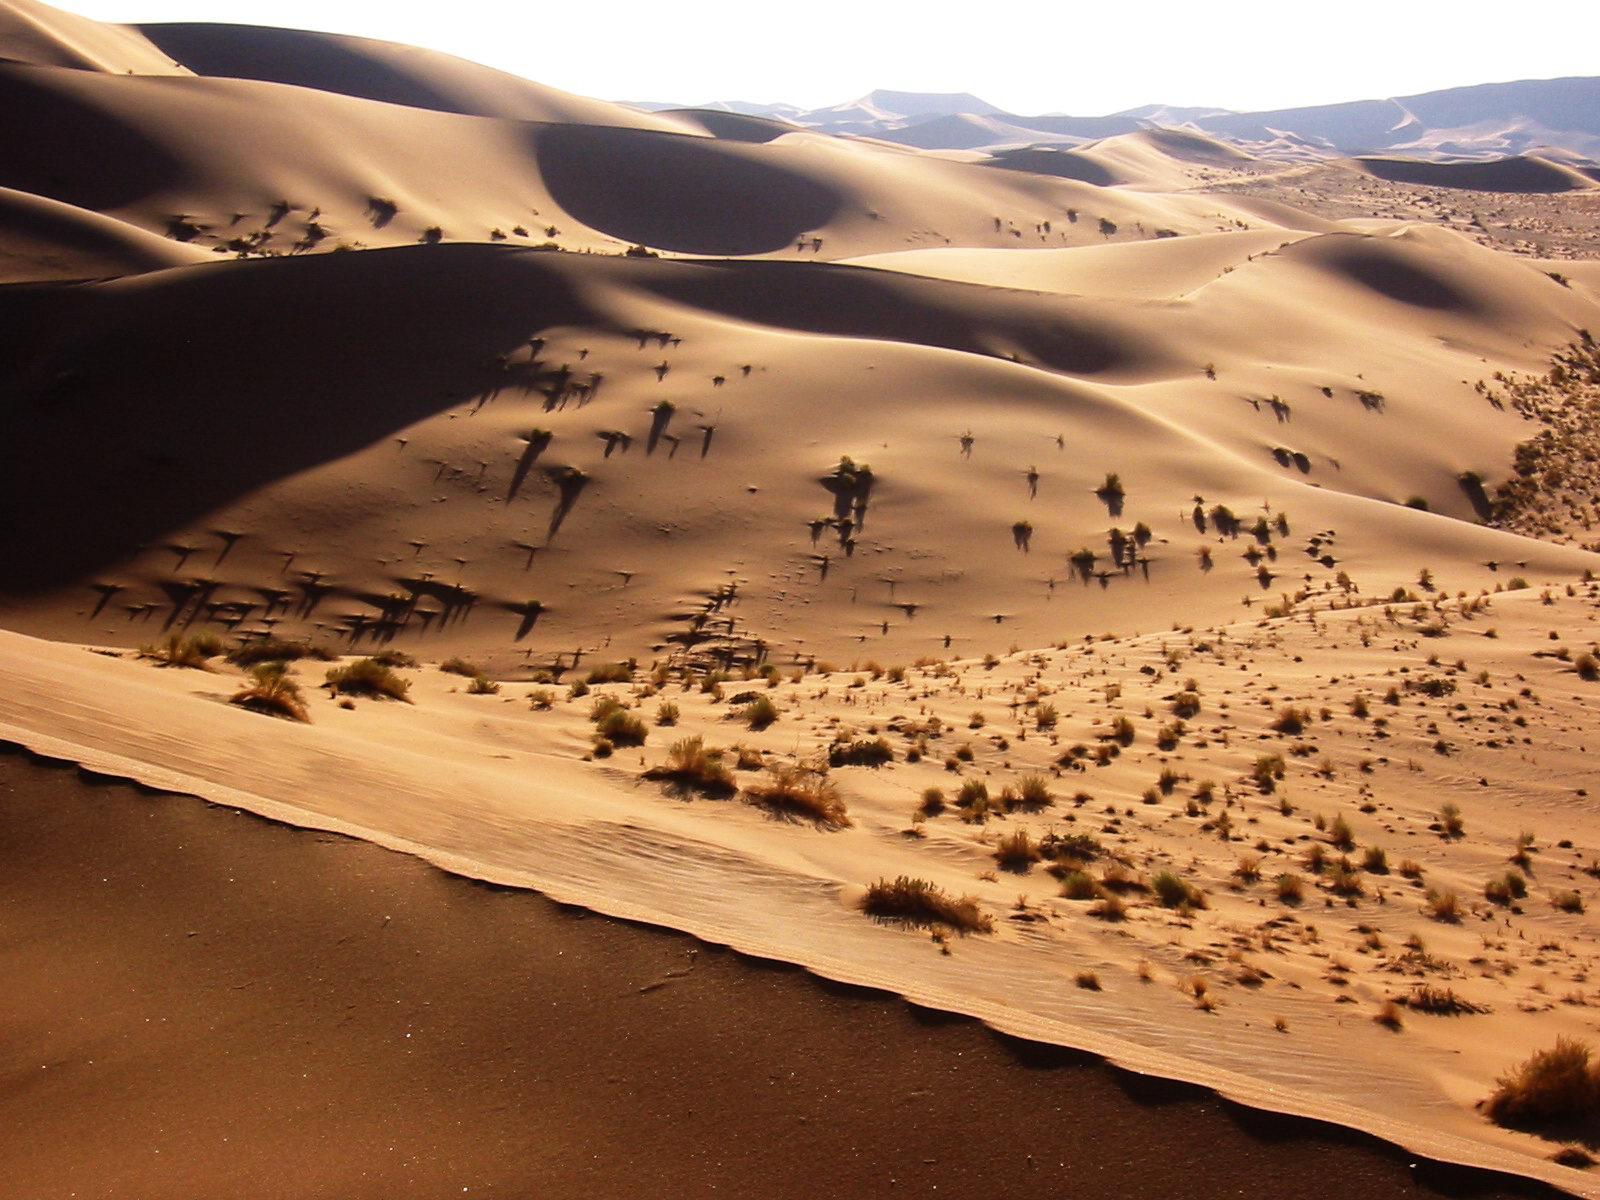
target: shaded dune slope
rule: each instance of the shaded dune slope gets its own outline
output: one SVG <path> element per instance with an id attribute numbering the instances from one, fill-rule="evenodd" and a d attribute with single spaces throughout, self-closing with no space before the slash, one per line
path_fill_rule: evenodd
<path id="1" fill-rule="evenodd" d="M 688 127 L 672 118 L 570 94 L 439 52 L 363 38 L 300 30 L 208 23 L 143 25 L 138 28 L 145 37 L 197 75 L 277 83 L 371 100 L 450 113 L 530 121 L 573 123 L 684 132 Z"/>
<path id="2" fill-rule="evenodd" d="M 1382 180 L 1423 186 L 1489 192 L 1536 194 L 1553 194 L 1592 189 L 1596 182 L 1583 171 L 1536 156 L 1515 156 L 1490 161 L 1432 162 L 1394 158 L 1363 157 L 1351 160 L 1357 169 Z"/>
<path id="3" fill-rule="evenodd" d="M 692 263 L 452 245 L 209 265 L 88 288 L 2 292 L 8 327 L 41 331 L 0 362 L 22 419 L 4 454 L 6 587 L 9 618 L 24 628 L 116 640 L 148 637 L 152 624 L 309 622 L 356 640 L 428 631 L 540 653 L 627 634 L 632 649 L 690 643 L 705 598 L 740 580 L 739 637 L 834 648 L 869 638 L 912 651 L 953 636 L 973 646 L 1142 619 L 1125 589 L 1226 612 L 1248 591 L 1273 593 L 1303 572 L 1298 565 L 1194 572 L 1191 498 L 1292 510 L 1303 528 L 1361 531 L 1337 556 L 1314 554 L 1314 575 L 1342 561 L 1401 580 L 1417 555 L 1465 569 L 1489 559 L 1579 559 L 1475 526 L 1458 474 L 1503 475 L 1522 427 L 1460 382 L 1528 352 L 1527 337 L 1557 346 L 1593 314 L 1590 301 L 1533 269 L 1445 236 L 1396 235 L 1322 235 L 1261 252 L 1219 236 L 1087 249 L 1079 295 L 1000 288 L 846 265 L 757 262 Z M 1154 527 L 1145 567 L 1076 578 L 1067 556 L 1138 520 Z M 1182 296 L 1119 295 L 1119 254 L 1134 274 L 1161 276 L 1150 256 L 1169 255 Z M 843 454 L 874 465 L 872 483 L 841 490 L 830 468 Z M 1120 472 L 1131 496 L 1112 502 L 1094 492 L 1103 473 Z M 1398 505 L 1418 491 L 1442 517 Z M 451 620 L 426 618 L 434 600 L 451 609 Z M 1431 434 L 1444 421 L 1460 428 L 1446 443 Z"/>
<path id="4" fill-rule="evenodd" d="M 29 0 L 0 0 L 0 59 L 41 66 L 122 74 L 163 75 L 187 74 L 186 70 L 135 28 L 99 22 Z"/>

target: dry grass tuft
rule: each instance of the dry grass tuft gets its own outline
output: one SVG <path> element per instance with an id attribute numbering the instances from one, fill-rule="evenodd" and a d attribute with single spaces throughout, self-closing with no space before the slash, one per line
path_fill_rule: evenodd
<path id="1" fill-rule="evenodd" d="M 644 778 L 665 782 L 683 790 L 719 797 L 731 796 L 737 789 L 732 772 L 723 761 L 723 750 L 706 748 L 700 736 L 682 738 L 669 747 L 667 762 L 645 771 Z"/>
<path id="2" fill-rule="evenodd" d="M 976 896 L 953 897 L 929 881 L 902 875 L 891 881 L 883 878 L 869 886 L 861 902 L 862 911 L 879 920 L 923 927 L 944 926 L 964 933 L 975 932 L 990 933 L 993 929 L 993 919 L 981 909 Z"/>
<path id="3" fill-rule="evenodd" d="M 201 633 L 187 636 L 176 634 L 171 635 L 158 645 L 141 647 L 140 656 L 156 660 L 159 666 L 209 670 L 209 660 L 222 654 L 225 648 L 221 639 L 211 633 Z"/>
<path id="4" fill-rule="evenodd" d="M 1020 873 L 1027 872 L 1041 857 L 1040 849 L 1026 829 L 1019 829 L 1001 839 L 996 848 L 994 855 L 996 862 L 1002 869 Z"/>
<path id="5" fill-rule="evenodd" d="M 253 666 L 250 670 L 251 683 L 230 698 L 230 702 L 252 710 L 301 722 L 309 722 L 310 718 L 297 683 L 289 677 L 287 665 L 280 661 L 268 661 Z"/>
<path id="6" fill-rule="evenodd" d="M 376 658 L 364 658 L 342 667 L 330 669 L 325 676 L 326 685 L 337 695 L 358 695 L 376 698 L 387 698 L 410 703 L 409 691 L 410 683 Z"/>
<path id="7" fill-rule="evenodd" d="M 1497 1124 L 1516 1127 L 1572 1120 L 1591 1117 L 1600 1107 L 1600 1064 L 1594 1062 L 1592 1048 L 1581 1040 L 1559 1037 L 1553 1048 L 1536 1053 L 1498 1080 L 1494 1091 L 1485 1103 L 1486 1115 Z"/>
<path id="8" fill-rule="evenodd" d="M 848 827 L 851 823 L 846 806 L 834 784 L 821 772 L 789 764 L 775 764 L 770 767 L 767 781 L 748 788 L 745 794 L 748 801 L 777 815 L 809 820 L 820 826 L 832 829 Z"/>

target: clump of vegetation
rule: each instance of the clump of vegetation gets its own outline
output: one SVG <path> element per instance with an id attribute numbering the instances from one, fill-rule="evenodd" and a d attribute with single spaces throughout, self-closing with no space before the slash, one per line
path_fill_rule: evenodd
<path id="1" fill-rule="evenodd" d="M 837 789 L 824 773 L 790 764 L 777 764 L 770 767 L 767 781 L 747 789 L 746 798 L 752 803 L 779 815 L 808 819 L 820 826 L 832 829 L 843 828 L 851 824 L 844 801 L 840 798 Z"/>
<path id="2" fill-rule="evenodd" d="M 298 684 L 289 676 L 287 664 L 280 661 L 269 661 L 256 664 L 250 668 L 250 684 L 233 695 L 229 702 L 252 710 L 303 722 L 310 722 Z"/>
<path id="3" fill-rule="evenodd" d="M 468 684 L 467 693 L 475 695 L 491 695 L 500 693 L 501 686 L 498 682 L 491 680 L 485 675 L 480 674 L 473 677 Z"/>
<path id="4" fill-rule="evenodd" d="M 1054 801 L 1047 779 L 1040 774 L 1028 774 L 1017 781 L 1014 806 L 1025 811 L 1034 811 L 1053 805 Z"/>
<path id="5" fill-rule="evenodd" d="M 596 722 L 598 735 L 616 746 L 642 746 L 647 739 L 648 731 L 643 719 L 618 705 L 606 709 Z"/>
<path id="6" fill-rule="evenodd" d="M 459 657 L 452 657 L 440 663 L 439 668 L 441 672 L 459 675 L 471 679 L 484 676 L 486 671 L 480 666 Z"/>
<path id="7" fill-rule="evenodd" d="M 1312 719 L 1309 710 L 1290 705 L 1281 709 L 1270 724 L 1271 729 L 1281 734 L 1300 735 Z"/>
<path id="8" fill-rule="evenodd" d="M 658 705 L 656 713 L 656 725 L 664 727 L 676 726 L 680 717 L 680 710 L 678 705 L 669 701 L 664 701 Z"/>
<path id="9" fill-rule="evenodd" d="M 1026 829 L 1019 829 L 1001 839 L 996 848 L 995 855 L 996 862 L 1002 869 L 1020 873 L 1028 871 L 1041 857 L 1040 849 Z"/>
<path id="10" fill-rule="evenodd" d="M 1492 1121 L 1505 1126 L 1522 1127 L 1590 1118 L 1600 1107 L 1600 1063 L 1595 1063 L 1591 1046 L 1579 1040 L 1559 1037 L 1553 1048 L 1537 1052 L 1498 1080 L 1494 1091 L 1485 1102 L 1485 1112 Z"/>
<path id="11" fill-rule="evenodd" d="M 1486 899 L 1495 904 L 1506 905 L 1527 896 L 1527 880 L 1517 871 L 1509 870 L 1503 874 L 1492 878 L 1485 884 L 1484 893 Z"/>
<path id="12" fill-rule="evenodd" d="M 310 658 L 328 661 L 335 657 L 332 652 L 303 641 L 296 641 L 267 637 L 240 643 L 227 652 L 226 658 L 231 664 L 246 668 L 265 662 L 287 662 Z"/>
<path id="13" fill-rule="evenodd" d="M 830 766 L 858 766 L 879 767 L 894 760 L 892 748 L 883 737 L 836 742 L 830 746 L 828 756 Z"/>
<path id="14" fill-rule="evenodd" d="M 1417 1011 L 1435 1015 L 1453 1015 L 1476 1014 L 1487 1012 L 1487 1007 L 1466 1000 L 1457 995 L 1453 989 L 1420 983 L 1404 1002 L 1409 1007 Z"/>
<path id="15" fill-rule="evenodd" d="M 371 656 L 372 660 L 386 667 L 397 669 L 413 669 L 419 666 L 418 660 L 413 656 L 405 652 L 390 648 Z"/>
<path id="16" fill-rule="evenodd" d="M 172 634 L 157 646 L 146 646 L 141 649 L 140 656 L 155 659 L 159 666 L 209 670 L 208 661 L 223 654 L 225 648 L 221 639 L 210 632 L 190 635 Z"/>
<path id="17" fill-rule="evenodd" d="M 1277 898 L 1282 902 L 1288 904 L 1298 904 L 1303 901 L 1305 886 L 1303 878 L 1299 875 L 1294 873 L 1282 873 L 1275 879 L 1275 887 Z"/>
<path id="18" fill-rule="evenodd" d="M 732 772 L 723 760 L 723 750 L 705 747 L 702 737 L 694 736 L 681 739 L 669 746 L 667 762 L 645 771 L 644 778 L 665 782 L 681 789 L 719 797 L 731 796 L 737 789 Z"/>
<path id="19" fill-rule="evenodd" d="M 325 682 L 334 695 L 352 695 L 392 699 L 411 704 L 409 693 L 410 683 L 375 656 L 358 660 L 347 665 L 330 669 L 325 676 Z"/>
<path id="20" fill-rule="evenodd" d="M 902 875 L 893 880 L 881 879 L 869 886 L 861 902 L 863 912 L 882 921 L 900 923 L 919 927 L 944 926 L 962 932 L 993 932 L 993 919 L 982 910 L 976 896 L 953 897 L 929 881 Z"/>
<path id="21" fill-rule="evenodd" d="M 620 662 L 597 666 L 589 671 L 585 678 L 585 682 L 590 685 L 632 682 L 635 667 L 630 663 Z"/>
<path id="22" fill-rule="evenodd" d="M 764 730 L 777 721 L 780 715 L 779 710 L 772 700 L 765 696 L 758 696 L 739 711 L 738 716 L 752 731 Z"/>
<path id="23" fill-rule="evenodd" d="M 1426 894 L 1425 909 L 1433 919 L 1447 923 L 1455 923 L 1461 920 L 1462 908 L 1458 897 L 1454 891 L 1430 889 Z"/>
<path id="24" fill-rule="evenodd" d="M 1169 908 L 1206 908 L 1206 901 L 1203 893 L 1196 887 L 1168 869 L 1155 873 L 1150 882 L 1151 890 L 1162 905 Z"/>

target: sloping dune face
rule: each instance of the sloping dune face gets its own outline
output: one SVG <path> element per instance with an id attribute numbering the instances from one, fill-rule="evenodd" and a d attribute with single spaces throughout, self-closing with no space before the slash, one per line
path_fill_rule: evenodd
<path id="1" fill-rule="evenodd" d="M 1516 156 L 1489 161 L 1431 162 L 1389 158 L 1362 158 L 1354 160 L 1359 169 L 1380 179 L 1442 188 L 1511 193 L 1552 194 L 1591 189 L 1595 182 L 1579 170 L 1536 156 Z"/>
<path id="2" fill-rule="evenodd" d="M 1102 296 L 1025 291 L 852 266 L 763 262 L 685 263 L 458 245 L 205 265 L 59 295 L 30 292 L 9 297 L 8 326 L 41 331 L 14 350 L 4 378 L 21 418 L 4 456 L 9 620 L 25 628 L 119 641 L 217 619 L 244 631 L 297 629 L 353 641 L 418 637 L 528 666 L 589 644 L 642 656 L 714 644 L 794 655 L 982 650 L 1236 611 L 1239 601 L 1351 570 L 1372 588 L 1401 585 L 1425 563 L 1492 582 L 1491 559 L 1570 567 L 1586 556 L 1479 527 L 1458 475 L 1503 476 L 1523 425 L 1472 389 L 1487 361 L 1515 362 L 1530 335 L 1557 345 L 1593 313 L 1585 300 L 1536 271 L 1460 241 L 1398 233 L 1318 235 L 1229 264 L 1207 251 L 1213 278 L 1169 299 L 1119 297 L 1112 263 Z M 1188 255 L 1187 238 L 1123 247 L 1126 253 Z M 1252 513 L 1284 518 L 1272 531 L 1240 539 Z"/>
<path id="3" fill-rule="evenodd" d="M 89 20 L 28 0 L 0 0 L 0 58 L 33 65 L 124 74 L 186 74 L 186 70 L 136 29 Z"/>
<path id="4" fill-rule="evenodd" d="M 543 179 L 557 205 L 584 224 L 625 241 L 695 254 L 752 255 L 787 249 L 802 235 L 828 225 L 845 201 L 842 193 L 774 162 L 758 149 L 710 139 L 568 125 L 542 128 L 534 136 L 535 151 Z"/>
<path id="5" fill-rule="evenodd" d="M 682 132 L 687 128 L 673 119 L 573 95 L 437 52 L 365 39 L 316 32 L 218 24 L 161 24 L 140 26 L 141 34 L 197 75 L 271 82 L 399 105 L 452 113 L 529 121 L 565 122 Z"/>

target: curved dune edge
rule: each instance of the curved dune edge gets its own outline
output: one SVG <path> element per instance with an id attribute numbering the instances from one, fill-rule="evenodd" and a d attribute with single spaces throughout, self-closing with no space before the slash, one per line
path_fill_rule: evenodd
<path id="1" fill-rule="evenodd" d="M 1581 1195 L 1600 1195 L 1600 1187 L 1533 1155 L 1388 1118 L 1379 1113 L 1286 1088 L 1088 1028 L 978 1000 L 974 995 L 898 978 L 863 963 L 830 955 L 810 939 L 798 945 L 792 925 L 778 925 L 779 936 L 765 936 L 748 926 L 741 929 L 696 912 L 676 911 L 645 896 L 621 895 L 559 873 L 561 829 L 539 824 L 540 847 L 552 849 L 550 869 L 510 868 L 290 804 L 7 721 L 0 721 L 0 740 L 42 758 L 73 764 L 86 773 L 248 811 L 275 822 L 358 838 L 421 859 L 449 873 L 502 886 L 534 890 L 555 901 L 624 920 L 673 929 L 756 958 L 791 963 L 827 980 L 889 993 L 911 1004 L 973 1018 L 1004 1034 L 1090 1053 L 1120 1069 L 1204 1088 L 1231 1102 L 1271 1113 L 1352 1128 L 1401 1147 L 1431 1163 L 1535 1179 Z M 882 931 L 885 961 L 922 939 Z M 731 864 L 718 865 L 703 853 L 695 867 L 732 883 Z M 668 885 L 666 894 L 690 907 L 694 899 Z M 805 879 L 815 898 L 817 879 Z M 82 653 L 81 647 L 52 647 Z"/>

